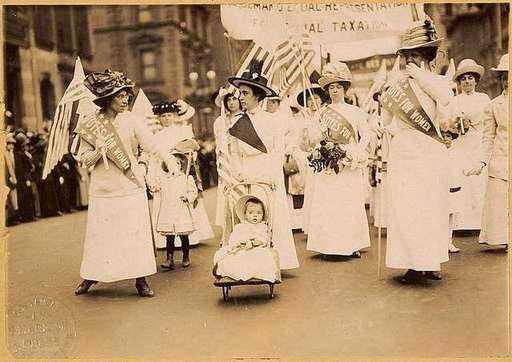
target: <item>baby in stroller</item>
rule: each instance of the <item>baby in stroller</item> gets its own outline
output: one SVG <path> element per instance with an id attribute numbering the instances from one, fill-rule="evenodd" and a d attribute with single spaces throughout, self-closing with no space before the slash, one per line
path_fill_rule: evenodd
<path id="1" fill-rule="evenodd" d="M 238 200 L 235 206 L 235 212 L 240 222 L 234 226 L 233 230 L 227 241 L 214 255 L 214 266 L 213 273 L 217 278 L 228 277 L 237 281 L 247 281 L 251 279 L 257 279 L 270 282 L 280 281 L 280 272 L 279 259 L 276 251 L 271 248 L 271 237 L 269 227 L 266 222 L 267 220 L 267 214 L 265 205 L 260 199 L 252 195 L 245 195 Z"/>

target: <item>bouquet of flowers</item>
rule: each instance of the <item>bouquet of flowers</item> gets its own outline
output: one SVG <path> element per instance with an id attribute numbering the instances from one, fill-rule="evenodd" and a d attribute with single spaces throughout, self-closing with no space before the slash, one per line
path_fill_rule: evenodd
<path id="1" fill-rule="evenodd" d="M 342 149 L 338 143 L 335 143 L 327 139 L 323 139 L 317 144 L 307 158 L 309 162 L 309 166 L 313 168 L 314 172 L 319 173 L 323 171 L 329 173 L 333 171 L 337 174 L 341 171 L 344 165 L 348 164 L 349 160 L 346 150 Z"/>

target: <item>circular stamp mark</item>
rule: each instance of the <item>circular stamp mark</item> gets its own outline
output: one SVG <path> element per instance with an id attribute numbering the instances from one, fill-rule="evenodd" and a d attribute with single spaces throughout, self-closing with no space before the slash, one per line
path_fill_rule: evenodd
<path id="1" fill-rule="evenodd" d="M 64 357 L 71 347 L 76 336 L 76 330 L 74 320 L 70 311 L 63 304 L 48 296 L 32 296 L 9 301 L 7 322 L 8 330 L 8 346 L 10 351 L 15 357 L 22 358 L 41 358 Z"/>

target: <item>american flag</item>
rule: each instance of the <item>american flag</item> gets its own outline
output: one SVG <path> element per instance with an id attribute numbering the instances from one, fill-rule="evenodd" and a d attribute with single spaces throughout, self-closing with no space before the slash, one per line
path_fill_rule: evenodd
<path id="1" fill-rule="evenodd" d="M 262 76 L 267 77 L 271 69 L 272 64 L 274 58 L 269 50 L 258 44 L 253 41 L 241 59 L 239 68 L 235 76 L 240 77 L 248 69 L 250 64 L 254 61 L 261 61 L 263 65 L 262 70 Z M 228 92 L 234 94 L 238 96 L 239 91 L 236 87 L 230 84 L 228 88 Z"/>
<path id="2" fill-rule="evenodd" d="M 62 158 L 66 154 L 69 152 L 69 147 L 70 135 L 80 118 L 94 111 L 96 107 L 92 104 L 93 94 L 87 89 L 83 83 L 85 76 L 80 58 L 77 58 L 75 65 L 74 76 L 57 107 L 52 125 L 50 130 L 48 144 L 42 176 L 42 179 L 45 179 Z"/>
<path id="3" fill-rule="evenodd" d="M 275 60 L 272 65 L 272 71 L 269 77 L 271 81 L 271 86 L 279 95 L 283 96 L 291 90 L 297 82 L 301 82 L 301 78 L 298 76 L 302 74 L 307 80 L 309 75 L 306 70 L 311 63 L 315 55 L 313 44 L 308 34 L 302 34 L 298 40 L 288 39 L 283 42 L 276 47 L 274 56 Z"/>

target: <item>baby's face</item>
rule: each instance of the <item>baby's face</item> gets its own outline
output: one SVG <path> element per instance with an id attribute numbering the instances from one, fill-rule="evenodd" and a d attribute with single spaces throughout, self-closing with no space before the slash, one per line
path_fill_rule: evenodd
<path id="1" fill-rule="evenodd" d="M 248 222 L 252 224 L 257 224 L 262 222 L 264 213 L 263 208 L 261 204 L 252 203 L 248 203 L 246 206 L 245 217 Z"/>

